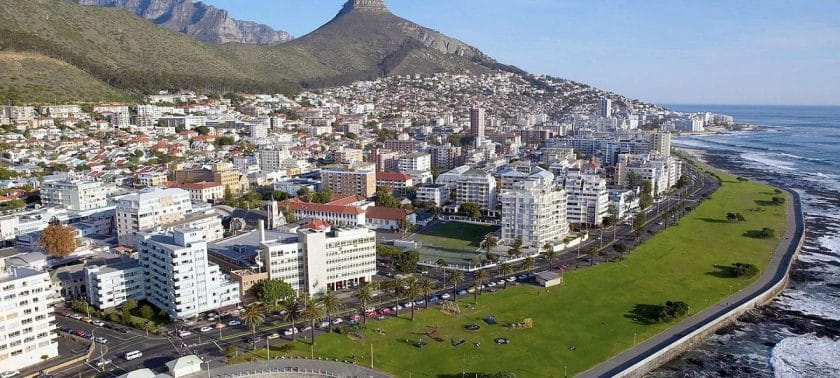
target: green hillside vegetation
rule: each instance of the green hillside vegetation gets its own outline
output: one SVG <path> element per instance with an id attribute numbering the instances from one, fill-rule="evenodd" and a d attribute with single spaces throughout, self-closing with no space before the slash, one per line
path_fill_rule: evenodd
<path id="1" fill-rule="evenodd" d="M 4 52 L 0 51 L 0 104 L 15 103 L 33 103 L 45 100 L 53 102 L 125 101 L 131 97 L 126 93 L 110 86 L 100 80 L 73 66 L 63 62 L 36 54 L 28 53 Z"/>
<path id="2" fill-rule="evenodd" d="M 418 26 L 386 12 L 374 14 L 352 12 L 338 17 L 314 32 L 297 40 L 277 46 L 259 46 L 231 43 L 218 45 L 200 43 L 188 36 L 153 24 L 124 10 L 81 6 L 65 0 L 0 0 L 0 50 L 33 52 L 71 64 L 114 87 L 141 93 L 150 93 L 162 89 L 193 89 L 223 92 L 240 91 L 294 93 L 302 88 L 330 86 L 392 74 L 466 71 L 486 72 L 490 69 L 505 68 L 474 49 L 468 48 L 449 54 L 427 47 L 418 38 L 446 41 L 446 36 Z M 20 93 L 20 98 L 36 98 L 38 94 Z"/>

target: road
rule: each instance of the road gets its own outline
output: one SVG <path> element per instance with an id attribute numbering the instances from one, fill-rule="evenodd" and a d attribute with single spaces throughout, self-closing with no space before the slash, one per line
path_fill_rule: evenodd
<path id="1" fill-rule="evenodd" d="M 756 282 L 659 334 L 635 346 L 581 374 L 584 377 L 611 377 L 619 374 L 639 362 L 677 341 L 683 337 L 727 314 L 742 305 L 763 294 L 787 278 L 788 271 L 804 235 L 805 228 L 800 199 L 798 193 L 788 191 L 787 227 L 784 236 L 774 252 L 767 267 Z"/>

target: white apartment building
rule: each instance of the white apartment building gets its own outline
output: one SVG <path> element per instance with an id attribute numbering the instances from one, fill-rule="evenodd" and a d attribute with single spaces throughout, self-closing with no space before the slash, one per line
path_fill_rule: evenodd
<path id="1" fill-rule="evenodd" d="M 141 187 L 146 188 L 155 187 L 159 187 L 163 185 L 168 179 L 166 172 L 153 171 L 151 172 L 143 172 L 138 175 L 138 182 Z"/>
<path id="2" fill-rule="evenodd" d="M 461 175 L 457 182 L 456 199 L 459 206 L 465 203 L 476 203 L 481 209 L 488 210 L 495 210 L 496 206 L 496 181 L 494 177 L 483 170 L 474 168 L 469 170 Z"/>
<path id="3" fill-rule="evenodd" d="M 431 155 L 426 153 L 416 152 L 415 153 L 411 153 L 401 156 L 398 163 L 399 171 L 404 173 L 410 171 L 431 171 Z"/>
<path id="4" fill-rule="evenodd" d="M 675 130 L 681 131 L 692 132 L 701 132 L 705 130 L 704 120 L 699 119 L 689 118 L 687 119 L 678 119 L 673 121 L 673 125 Z"/>
<path id="5" fill-rule="evenodd" d="M 140 300 L 145 298 L 146 289 L 145 284 L 144 270 L 138 261 L 133 259 L 125 262 L 111 265 L 95 266 L 86 266 L 84 270 L 87 298 L 89 303 L 98 309 L 106 309 L 116 307 L 130 299 Z"/>
<path id="6" fill-rule="evenodd" d="M 141 192 L 123 197 L 117 201 L 116 220 L 118 240 L 121 245 L 134 246 L 136 241 L 135 232 L 148 231 L 161 224 L 171 223 L 184 219 L 186 213 L 193 209 L 188 191 L 181 189 L 170 189 L 150 188 Z"/>
<path id="7" fill-rule="evenodd" d="M 265 124 L 253 124 L 249 126 L 250 136 L 252 140 L 256 141 L 268 138 L 268 133 L 269 125 Z"/>
<path id="8" fill-rule="evenodd" d="M 107 206 L 107 201 L 106 192 L 101 182 L 73 180 L 64 180 L 44 183 L 41 188 L 41 193 L 42 203 L 46 206 L 62 206 L 71 210 L 81 211 L 102 208 Z"/>
<path id="9" fill-rule="evenodd" d="M 439 184 L 429 184 L 416 187 L 416 200 L 425 202 L 432 203 L 436 206 L 440 207 L 450 200 L 450 190 L 445 185 Z"/>
<path id="10" fill-rule="evenodd" d="M 265 240 L 264 233 L 261 228 L 261 255 L 270 279 L 281 279 L 297 290 L 312 295 L 325 290 L 336 290 L 371 281 L 372 277 L 376 272 L 376 236 L 375 232 L 363 226 L 351 226 L 343 228 L 334 228 L 322 221 L 314 221 L 305 227 L 296 230 L 296 234 L 282 234 L 273 240 Z"/>
<path id="11" fill-rule="evenodd" d="M 220 270 L 219 266 L 209 262 L 207 255 L 207 242 L 202 239 L 200 230 L 177 230 L 169 234 L 139 233 L 137 246 L 140 263 L 144 271 L 146 282 L 146 299 L 169 315 L 171 319 L 184 319 L 193 317 L 202 313 L 238 304 L 240 300 L 239 285 L 226 277 Z"/>
<path id="12" fill-rule="evenodd" d="M 186 190 L 189 192 L 191 201 L 197 202 L 212 203 L 223 200 L 225 192 L 224 187 L 220 182 L 199 182 L 197 183 L 189 183 L 180 185 L 181 188 Z"/>
<path id="13" fill-rule="evenodd" d="M 502 239 L 509 241 L 518 239 L 522 240 L 524 246 L 530 246 L 540 249 L 547 243 L 560 240 L 568 234 L 569 230 L 566 209 L 567 205 L 566 191 L 556 188 L 554 184 L 554 175 L 547 171 L 541 170 L 529 176 L 527 180 L 520 181 L 514 185 L 512 189 L 504 192 L 499 196 L 502 208 Z"/>
<path id="14" fill-rule="evenodd" d="M 445 185 L 448 189 L 453 190 L 457 188 L 458 181 L 463 174 L 471 169 L 471 167 L 467 165 L 462 165 L 464 166 L 459 166 L 439 175 L 435 183 Z"/>
<path id="15" fill-rule="evenodd" d="M 291 157 L 286 150 L 274 147 L 265 147 L 260 149 L 259 154 L 259 164 L 261 172 L 271 172 L 279 170 L 283 167 L 283 162 Z"/>
<path id="16" fill-rule="evenodd" d="M 569 171 L 568 175 L 564 178 L 563 187 L 566 191 L 567 199 L 567 218 L 569 223 L 592 225 L 600 225 L 605 217 L 609 215 L 609 193 L 606 183 L 606 179 L 598 175 L 588 174 L 583 174 L 578 171 Z"/>
<path id="17" fill-rule="evenodd" d="M 22 268 L 6 267 L 4 261 L 0 259 L 0 320 L 0 369 L 5 370 L 19 369 L 42 362 L 42 357 L 52 358 L 58 356 L 58 345 L 56 341 L 53 297 L 54 293 L 52 289 L 50 275 L 46 272 Z"/>

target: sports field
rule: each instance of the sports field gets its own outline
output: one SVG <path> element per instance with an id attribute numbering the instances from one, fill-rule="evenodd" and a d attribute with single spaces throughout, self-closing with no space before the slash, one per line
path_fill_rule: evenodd
<path id="1" fill-rule="evenodd" d="M 474 256 L 483 256 L 480 250 L 480 243 L 486 235 L 500 229 L 496 226 L 475 224 L 462 222 L 439 223 L 422 230 L 412 237 L 419 244 L 418 251 L 421 256 L 421 260 L 436 261 L 441 258 L 452 264 L 468 265 Z"/>

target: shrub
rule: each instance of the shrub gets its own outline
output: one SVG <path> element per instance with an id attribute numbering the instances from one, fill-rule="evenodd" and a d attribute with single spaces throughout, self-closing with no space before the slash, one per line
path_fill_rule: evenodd
<path id="1" fill-rule="evenodd" d="M 741 278 L 747 278 L 752 277 L 758 274 L 760 270 L 756 266 L 752 264 L 740 263 L 734 263 L 733 266 L 735 273 L 736 277 Z"/>
<path id="2" fill-rule="evenodd" d="M 671 301 L 667 301 L 664 306 L 662 306 L 657 317 L 657 321 L 661 323 L 669 322 L 687 314 L 689 307 L 685 302 L 677 301 L 673 302 Z"/>

